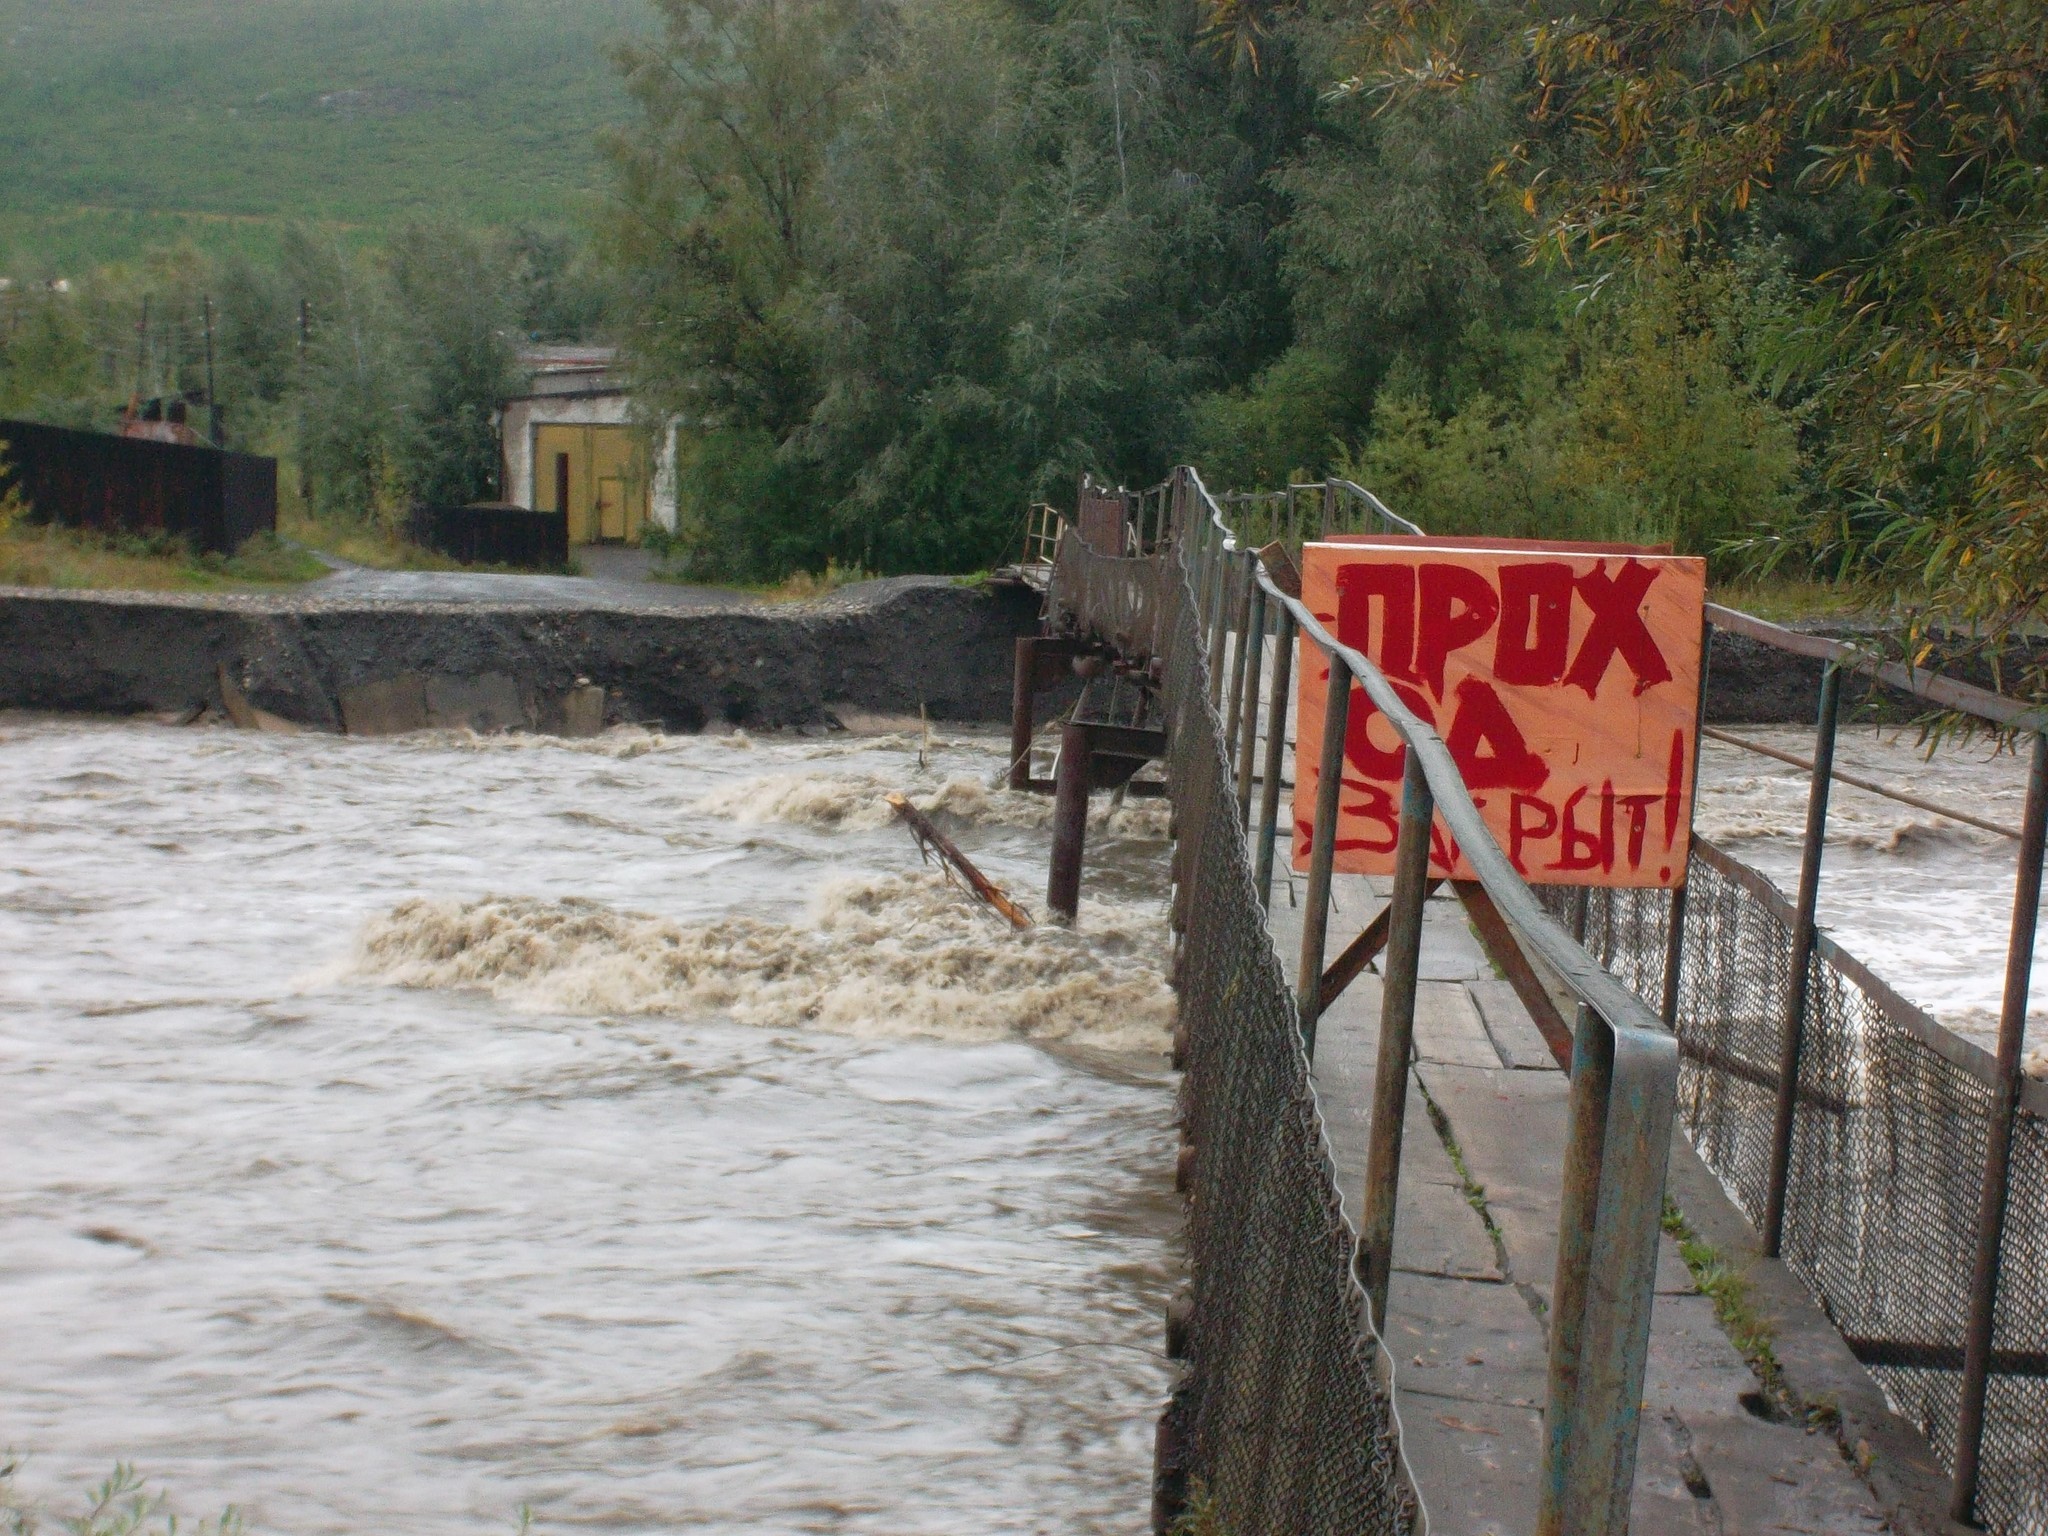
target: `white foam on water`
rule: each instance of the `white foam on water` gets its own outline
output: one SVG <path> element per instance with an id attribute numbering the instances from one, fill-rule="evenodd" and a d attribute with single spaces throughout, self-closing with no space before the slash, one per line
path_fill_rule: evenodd
<path id="1" fill-rule="evenodd" d="M 1085 902 L 1078 932 L 1050 925 L 1016 932 L 935 874 L 832 881 L 821 894 L 810 926 L 789 926 L 736 915 L 690 925 L 586 901 L 491 897 L 467 901 L 412 899 L 365 926 L 355 965 L 359 976 L 419 988 L 474 988 L 533 1012 L 692 1016 L 713 1012 L 759 1027 L 824 1029 L 865 1038 L 1059 1042 L 1108 1051 L 1163 1052 L 1169 1044 L 1174 1002 L 1163 980 L 1167 935 L 1157 914 Z"/>
<path id="2" fill-rule="evenodd" d="M 895 819 L 885 796 L 900 791 L 921 810 L 938 819 L 968 825 L 1037 829 L 1050 826 L 1053 801 L 1041 794 L 990 788 L 980 776 L 953 773 L 935 784 L 926 776 L 805 771 L 768 775 L 727 785 L 698 801 L 698 811 L 749 825 L 776 822 L 823 828 L 876 829 L 890 825 Z M 1090 830 L 1120 837 L 1163 841 L 1167 834 L 1171 810 L 1164 799 L 1130 799 L 1112 809 L 1109 796 L 1097 795 L 1091 800 Z"/>

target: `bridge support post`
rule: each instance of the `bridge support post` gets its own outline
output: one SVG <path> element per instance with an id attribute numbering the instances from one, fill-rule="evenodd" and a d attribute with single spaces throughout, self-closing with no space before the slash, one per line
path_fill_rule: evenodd
<path id="1" fill-rule="evenodd" d="M 1291 673 L 1295 648 L 1295 624 L 1291 613 L 1282 605 L 1275 638 L 1273 689 L 1269 706 L 1255 862 L 1255 881 L 1262 906 L 1270 905 L 1288 711 L 1291 698 Z"/>
<path id="2" fill-rule="evenodd" d="M 2020 1092 L 2021 1062 L 2043 876 L 2044 849 L 2048 849 L 2048 735 L 2036 734 L 2023 824 L 1997 1050 L 1998 1085 L 1990 1107 L 1985 1168 L 1981 1185 L 1969 1315 L 1967 1322 L 1950 1514 L 1958 1523 L 1977 1524 L 1976 1508 L 1998 1298 L 2014 1124 Z"/>
<path id="3" fill-rule="evenodd" d="M 1071 922 L 1077 917 L 1091 773 L 1092 744 L 1088 727 L 1071 723 L 1063 727 L 1055 784 L 1055 796 L 1047 907 L 1057 917 Z"/>
<path id="4" fill-rule="evenodd" d="M 1257 744 L 1258 707 L 1261 693 L 1266 614 L 1265 590 L 1257 583 L 1256 554 L 1248 568 L 1249 605 L 1247 621 L 1241 647 L 1243 680 L 1240 689 L 1240 705 L 1237 736 L 1232 744 L 1237 753 L 1237 798 L 1240 828 L 1249 830 L 1250 798 Z"/>
<path id="5" fill-rule="evenodd" d="M 1248 671 L 1252 619 L 1256 597 L 1262 596 L 1254 575 L 1254 556 L 1242 553 L 1232 564 L 1243 569 L 1242 592 L 1233 598 L 1237 639 L 1231 659 L 1225 711 L 1225 756 L 1235 770 L 1243 727 L 1244 700 L 1248 682 L 1256 689 L 1256 680 L 1251 678 Z"/>
<path id="6" fill-rule="evenodd" d="M 1780 1256 L 1795 1128 L 1795 1119 L 1810 983 L 1810 965 L 1816 932 L 1815 915 L 1835 750 L 1841 682 L 1841 667 L 1831 660 L 1824 669 L 1821 682 L 1815 748 L 1797 901 L 1795 910 L 1780 1056 L 1762 1247 L 1765 1257 Z"/>
<path id="7" fill-rule="evenodd" d="M 1685 924 L 1689 895 L 1689 867 L 1671 893 L 1666 940 L 1665 964 L 1660 1004 L 1660 1017 L 1667 1028 L 1676 1031 L 1682 994 Z M 1703 620 L 1701 627 L 1701 642 L 1698 697 L 1690 772 L 1695 798 L 1697 793 L 1700 745 L 1705 733 L 1709 675 L 1711 665 L 1713 626 Z"/>
<path id="8" fill-rule="evenodd" d="M 1034 637 L 1022 637 L 1015 641 L 1010 751 L 1011 755 L 1007 786 L 1013 791 L 1026 792 L 1030 786 L 1030 750 L 1035 729 L 1034 710 L 1037 675 L 1039 640 Z"/>

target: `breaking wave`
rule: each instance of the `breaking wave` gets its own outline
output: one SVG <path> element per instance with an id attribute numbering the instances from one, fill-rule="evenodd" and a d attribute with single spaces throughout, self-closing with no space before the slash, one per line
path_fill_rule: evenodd
<path id="1" fill-rule="evenodd" d="M 884 797 L 902 784 L 879 775 L 799 772 L 749 779 L 718 790 L 700 800 L 696 809 L 746 824 L 777 822 L 815 827 L 871 830 L 889 825 L 894 817 Z M 934 818 L 963 824 L 1035 829 L 1050 825 L 1053 804 L 1049 796 L 991 788 L 973 775 L 957 775 L 907 796 L 918 808 Z M 1163 799 L 1132 800 L 1112 810 L 1107 796 L 1096 796 L 1091 801 L 1090 828 L 1117 836 L 1158 840 L 1167 837 L 1170 809 Z"/>
<path id="2" fill-rule="evenodd" d="M 586 901 L 491 897 L 468 901 L 411 899 L 367 925 L 359 940 L 355 969 L 370 978 L 418 988 L 475 988 L 526 1009 L 584 1014 L 721 1014 L 763 1028 L 811 1026 L 870 1038 L 933 1037 L 966 1042 L 1018 1038 L 1111 1051 L 1159 1052 L 1169 1044 L 1174 1003 L 1165 980 L 1165 924 L 1150 910 L 1084 902 L 1080 932 L 1047 926 L 1012 933 L 935 874 L 842 880 L 821 893 L 811 926 L 795 927 L 735 916 L 693 926 Z"/>

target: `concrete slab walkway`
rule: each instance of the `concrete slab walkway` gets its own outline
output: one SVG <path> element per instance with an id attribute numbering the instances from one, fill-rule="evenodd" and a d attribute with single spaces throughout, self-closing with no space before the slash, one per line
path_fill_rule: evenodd
<path id="1" fill-rule="evenodd" d="M 1496 977 L 1456 901 L 1446 893 L 1427 908 L 1386 1341 L 1394 1357 L 1404 1445 L 1427 1507 L 1431 1536 L 1522 1536 L 1535 1526 L 1548 1347 L 1546 1328 L 1566 1120 L 1567 1081 L 1510 987 Z M 1671 1235 L 1663 1239 L 1631 1526 L 1639 1534 L 1940 1531 L 1938 1472 L 1917 1433 L 1895 1418 L 1796 1280 L 1741 1247 L 1746 1224 L 1680 1136 L 1675 1140 L 1671 1191 L 1687 1222 L 1744 1275 L 1759 1320 L 1780 1342 L 1775 1361 L 1762 1375 L 1730 1340 Z M 1348 1209 L 1360 1211 L 1378 1027 L 1379 975 L 1368 971 L 1322 1018 L 1314 1073 Z M 1333 957 L 1383 905 L 1383 886 L 1356 877 L 1338 877 L 1327 952 Z M 1271 929 L 1291 978 L 1299 952 L 1300 884 L 1275 886 Z"/>

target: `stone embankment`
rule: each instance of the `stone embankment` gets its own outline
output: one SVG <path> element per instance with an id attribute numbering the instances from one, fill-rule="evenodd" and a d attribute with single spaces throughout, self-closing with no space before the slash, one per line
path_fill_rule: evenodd
<path id="1" fill-rule="evenodd" d="M 907 577 L 864 583 L 809 603 L 700 606 L 576 602 L 541 587 L 532 601 L 412 601 L 319 593 L 182 595 L 0 589 L 0 707 L 119 714 L 221 710 L 245 724 L 374 735 L 429 726 L 587 733 L 619 721 L 692 731 L 719 724 L 771 728 L 827 723 L 836 711 L 929 716 L 943 720 L 1007 719 L 1014 638 L 1037 624 L 1036 595 L 1013 588 L 962 585 L 946 578 Z"/>

